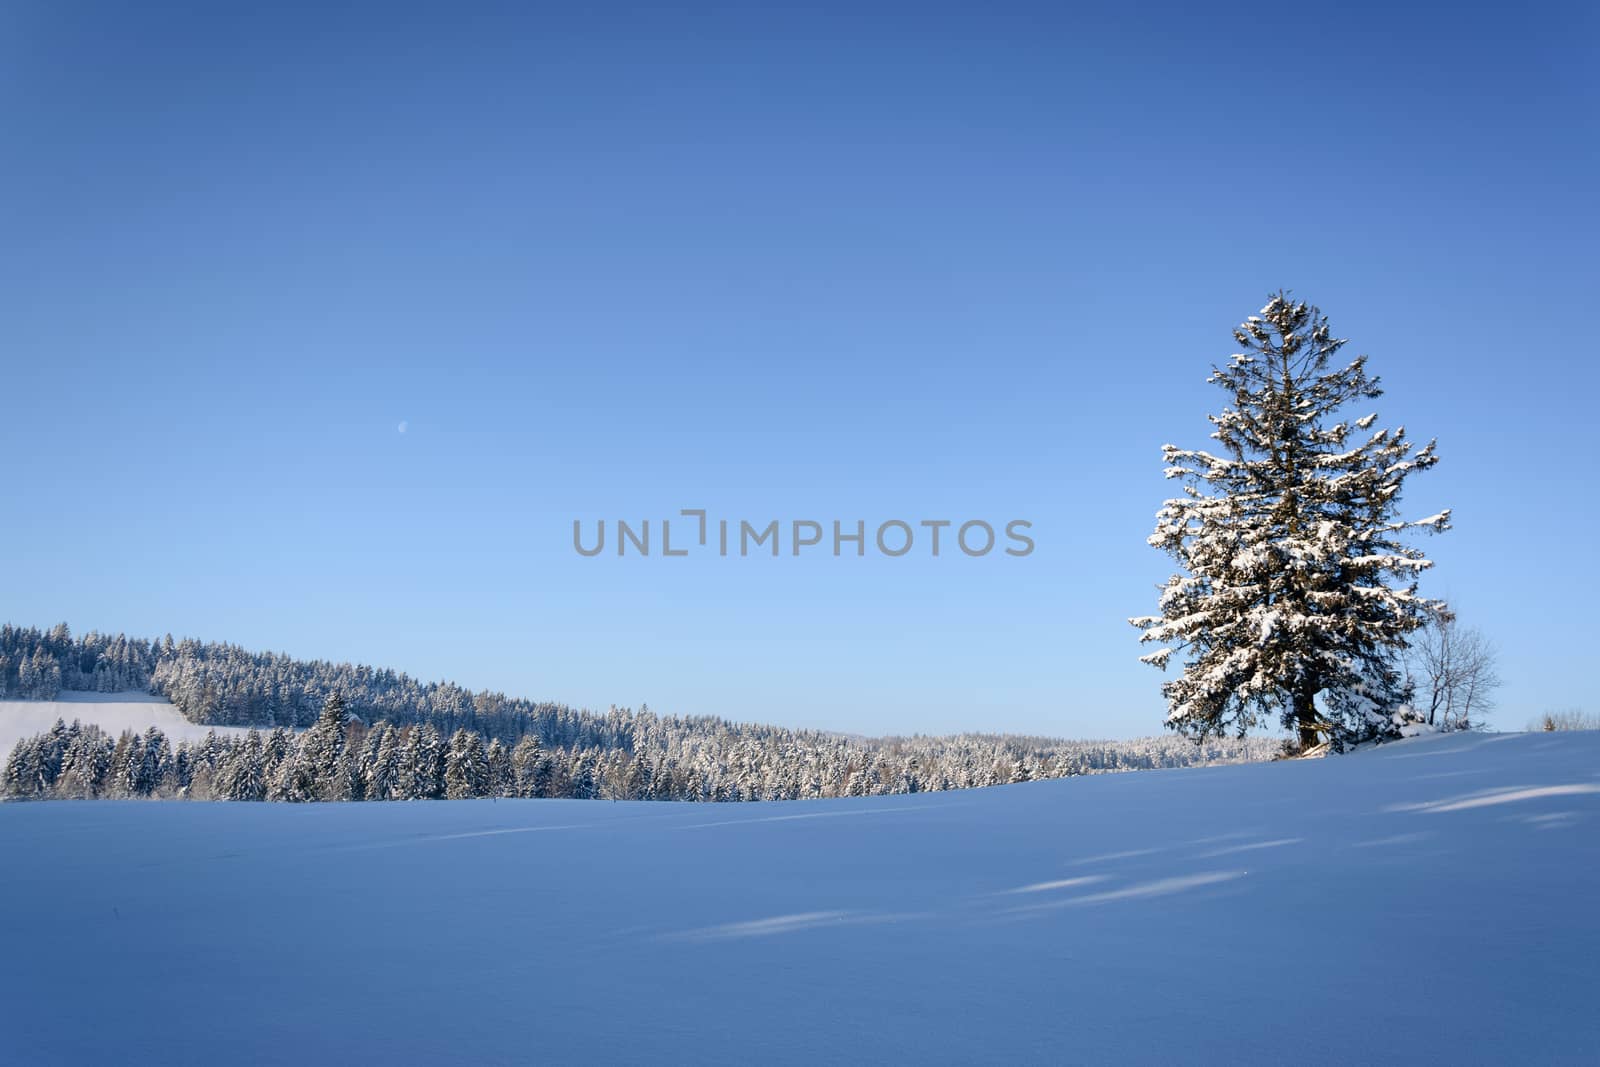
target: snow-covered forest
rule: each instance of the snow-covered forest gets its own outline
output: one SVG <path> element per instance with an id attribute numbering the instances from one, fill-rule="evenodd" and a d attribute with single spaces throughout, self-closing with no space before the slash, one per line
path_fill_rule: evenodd
<path id="1" fill-rule="evenodd" d="M 72 633 L 65 623 L 50 629 L 0 627 L 0 697 L 49 700 L 63 691 L 120 692 L 137 688 L 167 698 L 190 722 L 257 729 L 175 744 L 157 727 L 113 737 L 91 724 L 60 722 L 53 730 L 19 742 L 4 766 L 4 791 L 18 797 L 173 797 L 250 800 L 359 800 L 490 797 L 550 797 L 713 801 L 794 799 L 942 791 L 1083 774 L 1261 759 L 1274 753 L 1276 744 L 1262 738 L 1193 740 L 1172 736 L 1123 741 L 1080 741 L 993 734 L 872 738 L 613 708 L 603 714 L 414 679 L 394 671 L 251 652 L 225 644 Z"/>

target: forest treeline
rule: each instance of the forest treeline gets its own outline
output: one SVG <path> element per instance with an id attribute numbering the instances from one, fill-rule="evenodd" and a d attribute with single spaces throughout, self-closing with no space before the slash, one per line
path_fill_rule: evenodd
<path id="1" fill-rule="evenodd" d="M 53 699 L 63 690 L 117 692 L 139 688 L 167 698 L 193 723 L 254 728 L 175 745 L 157 729 L 111 737 L 94 726 L 60 722 L 50 731 L 19 742 L 4 767 L 3 790 L 18 797 L 186 797 L 198 799 L 332 800 L 479 797 L 555 797 L 724 801 L 871 795 L 976 787 L 1068 775 L 1268 758 L 1277 748 L 1269 739 L 1212 739 L 1199 744 L 1172 736 L 1116 742 L 1080 741 L 993 734 L 870 738 L 614 708 L 602 714 L 416 680 L 394 671 L 251 652 L 226 644 L 72 634 L 64 623 L 49 630 L 0 627 L 0 698 Z"/>

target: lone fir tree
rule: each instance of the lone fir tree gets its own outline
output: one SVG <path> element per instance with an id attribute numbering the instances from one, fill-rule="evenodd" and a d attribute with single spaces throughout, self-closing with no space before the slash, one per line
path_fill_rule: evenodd
<path id="1" fill-rule="evenodd" d="M 1196 738 L 1247 730 L 1275 716 L 1308 749 L 1325 737 L 1337 747 L 1371 732 L 1408 697 L 1399 659 L 1409 634 L 1446 609 L 1443 603 L 1418 596 L 1417 574 L 1431 565 L 1420 550 L 1401 542 L 1406 530 L 1448 530 L 1449 511 L 1409 523 L 1396 517 L 1401 488 L 1406 477 L 1436 464 L 1434 441 L 1417 449 L 1400 430 L 1373 429 L 1376 413 L 1346 421 L 1337 415 L 1346 405 L 1380 396 L 1379 380 L 1367 373 L 1365 355 L 1340 366 L 1332 361 L 1347 341 L 1333 337 L 1321 310 L 1280 293 L 1233 332 L 1242 350 L 1207 379 L 1229 392 L 1232 404 L 1211 418 L 1216 452 L 1163 445 L 1167 478 L 1183 480 L 1183 496 L 1164 503 L 1149 543 L 1173 555 L 1183 570 L 1166 581 L 1157 614 L 1131 619 L 1146 641 L 1167 646 L 1140 658 L 1164 670 L 1175 653 L 1185 660 L 1181 675 L 1163 684 L 1168 726 Z"/>

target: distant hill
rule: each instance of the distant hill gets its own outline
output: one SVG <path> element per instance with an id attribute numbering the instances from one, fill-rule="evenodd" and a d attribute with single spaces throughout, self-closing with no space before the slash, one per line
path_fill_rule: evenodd
<path id="1" fill-rule="evenodd" d="M 313 725 L 329 697 L 338 693 L 363 730 L 381 723 L 403 731 L 425 725 L 447 740 L 462 732 L 479 736 L 485 753 L 496 743 L 507 752 L 531 736 L 544 754 L 562 759 L 580 780 L 555 795 L 642 796 L 654 799 L 786 799 L 946 790 L 1090 773 L 1254 760 L 1269 757 L 1277 747 L 1268 739 L 1193 741 L 1171 736 L 1124 741 L 1089 741 L 976 733 L 937 737 L 867 738 L 694 716 L 660 716 L 646 710 L 613 709 L 599 713 L 485 691 L 473 692 L 450 682 L 422 682 L 394 670 L 255 652 L 224 643 L 73 633 L 64 622 L 49 630 L 0 626 L 0 698 L 53 701 L 63 692 L 118 693 L 137 688 L 167 699 L 187 723 L 214 726 L 301 729 Z"/>

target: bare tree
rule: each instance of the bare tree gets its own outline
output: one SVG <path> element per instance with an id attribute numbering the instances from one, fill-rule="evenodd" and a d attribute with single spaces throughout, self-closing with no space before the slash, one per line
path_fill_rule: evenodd
<path id="1" fill-rule="evenodd" d="M 1494 707 L 1493 693 L 1502 684 L 1497 672 L 1498 654 L 1492 643 L 1477 629 L 1461 626 L 1454 614 L 1445 613 L 1418 631 L 1410 642 L 1407 659 L 1407 669 L 1416 688 L 1416 699 L 1429 724 L 1446 729 L 1465 729 L 1481 725 L 1483 715 Z"/>
<path id="2" fill-rule="evenodd" d="M 1586 712 L 1581 709 L 1572 708 L 1563 710 L 1547 712 L 1540 718 L 1530 725 L 1529 730 L 1540 730 L 1548 732 L 1572 730 L 1577 731 L 1600 730 L 1600 714 Z"/>

